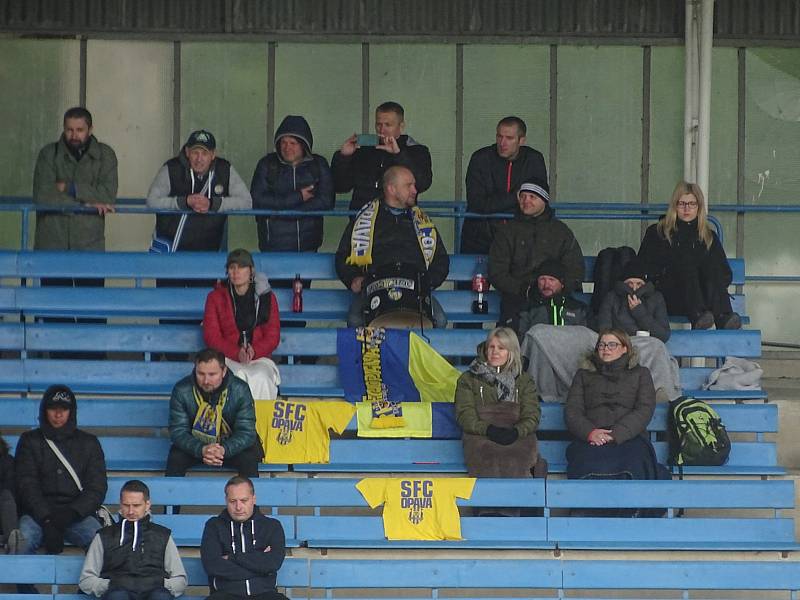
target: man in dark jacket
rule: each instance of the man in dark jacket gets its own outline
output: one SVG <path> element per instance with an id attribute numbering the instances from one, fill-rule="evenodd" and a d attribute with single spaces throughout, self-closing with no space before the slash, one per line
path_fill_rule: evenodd
<path id="1" fill-rule="evenodd" d="M 417 192 L 424 193 L 432 183 L 431 157 L 428 148 L 404 133 L 404 110 L 401 105 L 395 102 L 386 102 L 376 107 L 375 126 L 378 142 L 376 146 L 359 146 L 357 133 L 350 136 L 333 156 L 332 163 L 335 190 L 338 194 L 353 190 L 351 202 L 349 206 L 350 210 L 357 210 L 381 195 L 381 178 L 387 169 L 397 165 L 407 167 L 414 175 Z"/>
<path id="2" fill-rule="evenodd" d="M 103 451 L 96 436 L 77 429 L 77 408 L 75 396 L 66 385 L 53 385 L 45 391 L 40 405 L 39 428 L 23 433 L 19 440 L 16 452 L 17 497 L 23 513 L 20 522 L 20 531 L 23 539 L 18 548 L 18 554 L 32 554 L 43 544 L 48 554 L 61 554 L 65 540 L 84 549 L 88 547 L 100 525 L 95 515 L 105 497 L 107 486 L 106 469 Z"/>
<path id="3" fill-rule="evenodd" d="M 527 128 L 523 120 L 515 116 L 508 116 L 499 121 L 496 130 L 496 143 L 477 150 L 472 155 L 467 169 L 466 180 L 467 212 L 486 214 L 497 213 L 513 213 L 517 207 L 516 191 L 522 183 L 533 180 L 548 182 L 547 170 L 542 153 L 525 145 Z M 465 220 L 462 230 L 461 253 L 488 254 L 496 229 L 504 221 L 474 218 Z"/>
<path id="4" fill-rule="evenodd" d="M 549 187 L 545 181 L 532 181 L 522 184 L 517 194 L 518 209 L 514 219 L 498 229 L 490 250 L 489 259 L 489 280 L 501 294 L 501 312 L 499 324 L 512 327 L 515 331 L 519 329 L 518 322 L 520 312 L 527 306 L 532 291 L 536 289 L 534 277 L 540 265 L 547 259 L 556 259 L 565 267 L 564 293 L 569 294 L 575 291 L 580 291 L 584 275 L 584 263 L 582 251 L 572 231 L 562 222 L 555 217 L 549 205 Z"/>
<path id="5" fill-rule="evenodd" d="M 182 594 L 187 584 L 187 576 L 170 530 L 151 521 L 150 512 L 151 505 L 149 488 L 140 480 L 129 480 L 121 487 L 119 505 L 120 521 L 101 529 L 93 540 L 87 552 L 79 580 L 79 588 L 83 593 L 105 600 L 169 600 Z"/>
<path id="6" fill-rule="evenodd" d="M 364 325 L 365 279 L 369 274 L 380 274 L 382 270 L 398 264 L 406 265 L 417 272 L 426 274 L 428 288 L 432 290 L 440 286 L 445 280 L 449 272 L 449 258 L 440 235 L 428 218 L 416 205 L 416 189 L 414 176 L 409 168 L 396 166 L 386 171 L 383 178 L 383 198 L 368 203 L 345 229 L 336 253 L 336 270 L 340 280 L 354 293 L 348 317 L 348 327 Z M 446 315 L 436 300 L 431 296 L 434 327 L 446 327 Z"/>
<path id="7" fill-rule="evenodd" d="M 209 578 L 210 595 L 208 600 L 233 600 L 243 598 L 251 598 L 257 600 L 285 600 L 285 596 L 276 591 L 277 574 L 285 557 L 285 534 L 279 521 L 265 516 L 258 510 L 253 482 L 243 477 L 233 477 L 225 485 L 226 508 L 218 516 L 210 518 L 205 525 L 200 549 L 203 566 Z"/>
<path id="8" fill-rule="evenodd" d="M 290 115 L 284 118 L 277 130 L 274 140 L 275 151 L 264 156 L 256 166 L 251 185 L 251 192 L 254 208 L 259 209 L 298 211 L 332 210 L 335 199 L 331 171 L 325 158 L 312 153 L 313 135 L 307 122 L 302 116 Z M 299 217 L 257 216 L 256 220 L 258 229 L 259 247 L 261 251 L 316 252 L 321 245 L 323 240 L 323 217 Z"/>
<path id="9" fill-rule="evenodd" d="M 246 185 L 230 162 L 216 155 L 216 141 L 214 136 L 206 130 L 198 130 L 191 134 L 178 156 L 171 158 L 160 169 L 151 185 L 147 198 L 147 206 L 154 208 L 193 211 L 180 229 L 183 215 L 161 214 L 156 217 L 156 237 L 170 247 L 172 251 L 220 251 L 227 217 L 220 214 L 233 210 L 252 209 L 252 199 Z"/>
<path id="10" fill-rule="evenodd" d="M 536 289 L 531 292 L 527 309 L 523 310 L 520 315 L 518 336 L 520 340 L 530 328 L 537 324 L 564 326 L 580 325 L 587 326 L 588 322 L 588 305 L 565 293 L 564 286 L 566 276 L 564 267 L 558 260 L 548 259 L 539 266 L 536 279 Z"/>
<path id="11" fill-rule="evenodd" d="M 211 349 L 204 349 L 195 356 L 193 373 L 179 381 L 173 388 L 170 401 L 169 430 L 172 443 L 167 460 L 165 476 L 183 477 L 189 468 L 202 462 L 207 466 L 233 468 L 244 476 L 258 477 L 258 463 L 263 457 L 263 450 L 255 430 L 255 406 L 248 384 L 230 373 L 226 366 L 224 353 Z"/>

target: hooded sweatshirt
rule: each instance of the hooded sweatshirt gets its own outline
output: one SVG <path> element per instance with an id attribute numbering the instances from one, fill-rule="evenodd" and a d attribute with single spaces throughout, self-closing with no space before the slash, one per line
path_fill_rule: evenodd
<path id="1" fill-rule="evenodd" d="M 278 520 L 263 516 L 256 505 L 252 517 L 242 522 L 234 521 L 226 510 L 206 521 L 201 544 L 201 557 L 204 568 L 209 577 L 209 586 L 212 592 L 219 591 L 239 596 L 251 596 L 275 591 L 277 574 L 285 558 L 285 537 L 283 529 Z"/>
<path id="2" fill-rule="evenodd" d="M 275 151 L 264 156 L 256 166 L 251 185 L 253 208 L 260 209 L 295 211 L 312 211 L 329 210 L 333 208 L 335 199 L 331 171 L 325 158 L 312 153 L 313 145 L 313 135 L 307 122 L 302 116 L 288 115 L 280 124 L 274 138 Z M 260 251 L 316 251 L 323 242 L 323 217 L 296 218 L 292 217 L 258 216 L 257 221 Z M 305 156 L 296 166 L 283 160 L 280 153 L 280 139 L 290 135 L 302 144 Z M 307 201 L 303 200 L 301 189 L 314 185 L 314 195 Z"/>
<path id="3" fill-rule="evenodd" d="M 48 423 L 44 404 L 42 400 L 39 417 L 40 427 L 22 434 L 15 453 L 17 498 L 23 512 L 30 515 L 41 525 L 50 516 L 53 509 L 67 507 L 73 510 L 81 518 L 94 514 L 104 500 L 107 489 L 106 468 L 103 451 L 97 437 L 77 428 L 77 403 L 70 411 L 68 422 L 57 430 Z M 82 492 L 46 442 L 46 438 L 52 440 L 72 466 L 84 487 Z"/>

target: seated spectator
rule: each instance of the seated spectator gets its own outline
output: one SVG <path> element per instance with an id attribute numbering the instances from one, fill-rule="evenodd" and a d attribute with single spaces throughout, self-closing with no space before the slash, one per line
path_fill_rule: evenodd
<path id="1" fill-rule="evenodd" d="M 564 293 L 568 294 L 581 289 L 584 273 L 584 263 L 581 249 L 573 233 L 564 223 L 557 219 L 549 205 L 549 187 L 545 181 L 532 181 L 522 184 L 517 194 L 518 207 L 515 218 L 508 223 L 497 228 L 489 253 L 489 280 L 501 294 L 501 312 L 499 325 L 508 326 L 519 332 L 519 314 L 526 307 L 535 288 L 534 277 L 542 263 L 549 258 L 560 261 L 565 270 Z"/>
<path id="2" fill-rule="evenodd" d="M 150 509 L 151 505 L 149 488 L 140 480 L 129 480 L 121 487 L 119 505 L 120 521 L 101 529 L 94 538 L 87 552 L 79 581 L 79 588 L 85 594 L 106 600 L 168 600 L 182 595 L 187 585 L 187 576 L 170 530 L 151 521 Z"/>
<path id="3" fill-rule="evenodd" d="M 520 314 L 520 329 L 522 353 L 527 363 L 526 371 L 536 382 L 542 399 L 549 401 L 564 401 L 573 378 L 578 369 L 581 357 L 595 346 L 597 337 L 595 332 L 586 326 L 588 307 L 583 303 L 571 297 L 566 291 L 566 270 L 561 262 L 549 259 L 542 262 L 537 271 L 535 281 L 535 289 L 530 292 L 527 308 Z"/>
<path id="4" fill-rule="evenodd" d="M 0 532 L 3 536 L 6 554 L 16 554 L 21 541 L 20 536 L 17 508 L 15 496 L 15 489 L 14 460 L 9 451 L 8 444 L 0 435 Z"/>
<path id="5" fill-rule="evenodd" d="M 386 171 L 393 166 L 403 166 L 410 170 L 414 176 L 417 193 L 423 193 L 431 186 L 432 178 L 431 157 L 428 148 L 404 133 L 404 109 L 399 103 L 389 101 L 378 106 L 375 115 L 375 130 L 378 138 L 376 146 L 359 146 L 357 133 L 350 136 L 332 158 L 332 170 L 336 194 L 352 191 L 352 197 L 349 206 L 349 210 L 358 210 L 379 196 L 383 177 Z"/>
<path id="6" fill-rule="evenodd" d="M 237 249 L 229 253 L 226 263 L 227 279 L 217 285 L 207 297 L 203 322 L 203 335 L 207 346 L 224 354 L 227 367 L 237 376 L 249 384 L 253 399 L 275 399 L 280 378 L 277 367 L 270 357 L 280 340 L 280 324 L 277 298 L 270 288 L 269 282 L 264 274 L 256 272 L 252 255 L 245 249 Z"/>
<path id="7" fill-rule="evenodd" d="M 694 329 L 708 329 L 716 324 L 717 329 L 738 329 L 742 326 L 740 316 L 732 310 L 728 288 L 732 280 L 732 274 L 722 245 L 706 219 L 706 206 L 703 192 L 697 184 L 680 181 L 675 188 L 666 213 L 657 223 L 648 227 L 639 250 L 639 256 L 644 262 L 649 279 L 664 296 L 669 314 L 686 316 Z"/>
<path id="8" fill-rule="evenodd" d="M 440 234 L 427 216 L 416 204 L 417 193 L 414 176 L 409 168 L 398 166 L 387 170 L 383 178 L 383 197 L 368 203 L 348 225 L 343 234 L 335 257 L 337 273 L 340 279 L 353 293 L 347 324 L 351 327 L 365 325 L 366 290 L 365 279 L 369 276 L 380 277 L 399 264 L 413 271 L 412 277 L 424 274 L 430 292 L 444 283 L 449 271 L 449 258 Z M 430 300 L 434 327 L 445 327 L 447 322 L 445 313 L 432 294 L 426 294 L 421 290 L 415 291 L 424 295 L 423 302 Z"/>
<path id="9" fill-rule="evenodd" d="M 45 391 L 40 405 L 39 428 L 21 434 L 15 454 L 17 498 L 23 513 L 19 526 L 21 537 L 17 554 L 33 554 L 42 544 L 48 554 L 61 554 L 65 540 L 84 549 L 88 547 L 101 524 L 95 516 L 103 501 L 107 490 L 107 481 L 104 454 L 97 437 L 77 428 L 77 407 L 75 395 L 66 385 L 53 385 Z"/>
<path id="10" fill-rule="evenodd" d="M 170 400 L 169 431 L 172 443 L 167 460 L 165 476 L 183 477 L 189 468 L 202 462 L 206 466 L 232 468 L 246 476 L 258 477 L 258 463 L 263 457 L 263 449 L 255 430 L 255 411 L 254 402 L 247 383 L 237 377 L 226 368 L 224 353 L 211 349 L 204 349 L 195 356 L 193 372 L 178 382 L 173 388 Z"/>
<path id="11" fill-rule="evenodd" d="M 464 459 L 471 477 L 530 477 L 538 459 L 536 431 L 540 418 L 540 407 L 536 386 L 531 377 L 522 371 L 519 344 L 513 330 L 501 327 L 491 331 L 486 340 L 478 346 L 478 355 L 458 380 L 455 397 L 456 418 L 463 431 Z"/>
<path id="12" fill-rule="evenodd" d="M 657 393 L 663 392 L 666 396 L 665 400 L 673 400 L 681 395 L 678 363 L 669 353 L 664 343 L 668 340 L 671 332 L 664 298 L 648 279 L 642 260 L 633 257 L 624 267 L 621 281 L 616 282 L 614 288 L 606 295 L 601 304 L 597 320 L 597 329 L 621 329 L 631 336 L 631 341 L 639 357 L 639 363 L 650 370 Z"/>
<path id="13" fill-rule="evenodd" d="M 601 331 L 595 351 L 590 354 L 572 382 L 565 409 L 565 420 L 568 429 L 575 439 L 567 448 L 567 474 L 569 479 L 659 479 L 661 471 L 646 432 L 655 408 L 655 391 L 649 371 L 638 364 L 637 355 L 624 331 L 614 329 Z"/>
<path id="14" fill-rule="evenodd" d="M 264 156 L 257 165 L 252 179 L 251 190 L 254 208 L 293 211 L 319 211 L 332 209 L 335 201 L 331 171 L 325 158 L 312 153 L 313 135 L 307 122 L 302 116 L 290 115 L 284 118 L 277 130 L 274 141 L 275 151 Z M 297 217 L 257 216 L 256 220 L 258 229 L 259 248 L 262 252 L 271 251 L 316 252 L 323 242 L 323 217 Z"/>
<path id="15" fill-rule="evenodd" d="M 243 477 L 233 477 L 225 485 L 226 509 L 206 522 L 202 537 L 200 552 L 203 566 L 209 578 L 210 595 L 207 600 L 235 600 L 242 599 L 267 600 L 287 600 L 276 588 L 277 574 L 285 558 L 285 535 L 280 521 L 263 515 L 256 504 L 256 496 L 252 481 Z"/>

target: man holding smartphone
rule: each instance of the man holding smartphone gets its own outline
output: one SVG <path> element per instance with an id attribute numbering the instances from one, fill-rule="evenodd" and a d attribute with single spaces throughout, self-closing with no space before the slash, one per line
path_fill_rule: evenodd
<path id="1" fill-rule="evenodd" d="M 376 139 L 365 135 L 352 134 L 334 155 L 332 161 L 332 168 L 336 193 L 352 192 L 349 210 L 357 210 L 381 195 L 381 179 L 386 170 L 393 166 L 405 166 L 414 174 L 417 192 L 421 194 L 430 187 L 432 180 L 431 157 L 428 148 L 404 133 L 404 109 L 400 104 L 390 101 L 377 106 L 375 120 Z"/>

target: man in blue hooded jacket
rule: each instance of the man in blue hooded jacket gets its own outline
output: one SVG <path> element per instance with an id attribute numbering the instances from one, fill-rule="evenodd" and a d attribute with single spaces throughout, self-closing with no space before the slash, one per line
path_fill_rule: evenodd
<path id="1" fill-rule="evenodd" d="M 284 211 L 315 211 L 332 209 L 334 202 L 333 183 L 330 168 L 325 158 L 312 153 L 313 136 L 309 125 L 303 116 L 287 115 L 278 128 L 274 139 L 275 151 L 264 156 L 256 166 L 251 185 L 251 192 L 254 208 Z M 298 217 L 256 216 L 260 251 L 316 252 L 321 245 L 323 238 L 323 217 Z"/>

